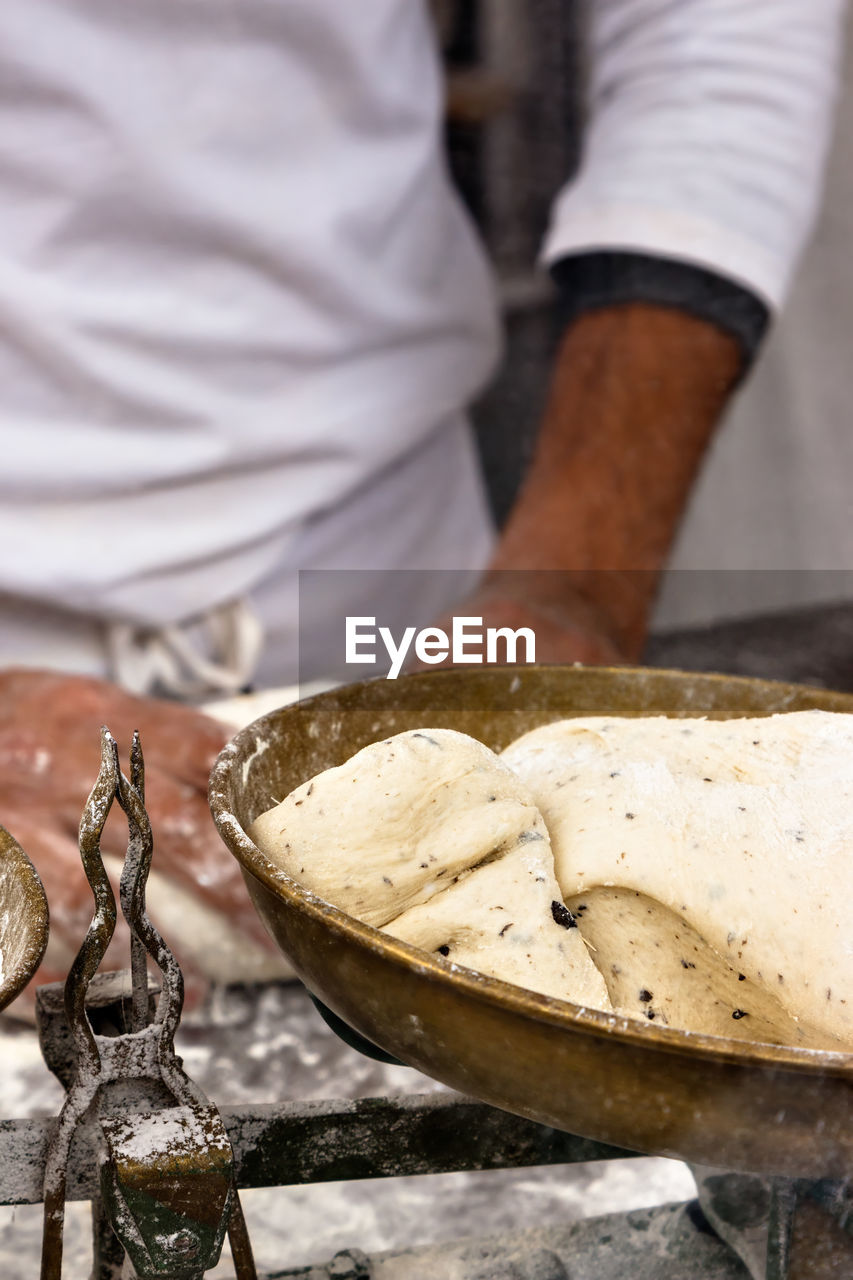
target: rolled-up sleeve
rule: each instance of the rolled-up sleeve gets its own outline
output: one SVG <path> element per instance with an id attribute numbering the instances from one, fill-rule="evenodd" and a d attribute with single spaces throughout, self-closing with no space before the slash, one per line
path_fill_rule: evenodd
<path id="1" fill-rule="evenodd" d="M 774 311 L 783 302 L 798 255 L 810 231 L 818 205 L 830 135 L 841 48 L 844 0 L 588 0 L 585 11 L 590 63 L 588 113 L 583 158 L 578 174 L 557 197 L 543 251 L 544 262 L 552 267 L 566 257 L 588 252 L 622 250 L 691 264 L 722 275 L 746 288 Z"/>

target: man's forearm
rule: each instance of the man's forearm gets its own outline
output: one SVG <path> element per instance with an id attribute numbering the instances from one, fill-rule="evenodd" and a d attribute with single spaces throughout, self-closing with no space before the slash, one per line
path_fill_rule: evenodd
<path id="1" fill-rule="evenodd" d="M 532 467 L 510 517 L 492 566 L 496 569 L 561 570 L 566 589 L 574 590 L 597 611 L 619 645 L 629 654 L 638 654 L 656 587 L 702 456 L 740 372 L 743 358 L 739 343 L 714 325 L 670 308 L 638 303 L 606 308 L 580 316 L 567 331 L 556 361 L 549 401 Z"/>

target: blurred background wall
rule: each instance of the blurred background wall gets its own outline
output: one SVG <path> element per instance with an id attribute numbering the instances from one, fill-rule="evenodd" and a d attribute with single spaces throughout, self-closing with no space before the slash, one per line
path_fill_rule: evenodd
<path id="1" fill-rule="evenodd" d="M 832 599 L 853 600 L 853 23 L 848 22 L 841 94 L 823 204 L 814 236 L 801 262 L 792 293 L 710 453 L 674 553 L 672 580 L 664 589 L 659 613 L 664 620 L 703 620 L 706 616 L 751 612 L 760 606 Z"/>

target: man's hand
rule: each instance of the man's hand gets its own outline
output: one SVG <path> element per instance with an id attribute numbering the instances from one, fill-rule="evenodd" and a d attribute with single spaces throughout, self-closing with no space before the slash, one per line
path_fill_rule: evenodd
<path id="1" fill-rule="evenodd" d="M 0 672 L 0 822 L 16 838 L 41 874 L 50 905 L 51 943 L 38 982 L 64 979 L 70 960 L 77 951 L 93 913 L 92 896 L 82 870 L 77 844 L 80 815 L 100 765 L 100 726 L 106 723 L 117 740 L 125 773 L 132 731 L 139 729 L 146 763 L 146 800 L 154 835 L 153 869 L 268 951 L 273 947 L 251 907 L 238 865 L 217 836 L 207 805 L 207 783 L 212 763 L 228 736 L 219 724 L 183 706 L 134 697 L 102 681 L 47 672 L 17 670 Z M 103 851 L 123 859 L 127 841 L 127 823 L 116 802 L 104 832 Z M 127 967 L 127 935 L 122 931 L 123 952 L 116 947 L 104 967 Z M 177 954 L 186 961 L 188 952 L 180 937 L 168 936 Z"/>
<path id="2" fill-rule="evenodd" d="M 436 625 L 451 633 L 453 615 L 483 617 L 483 628 L 531 629 L 536 635 L 536 663 L 580 663 L 596 665 L 618 665 L 629 661 L 629 655 L 620 648 L 607 620 L 600 611 L 578 594 L 568 589 L 562 574 L 547 572 L 498 572 L 489 575 L 478 590 L 454 608 L 454 612 L 439 619 Z M 499 645 L 499 658 L 505 651 Z"/>

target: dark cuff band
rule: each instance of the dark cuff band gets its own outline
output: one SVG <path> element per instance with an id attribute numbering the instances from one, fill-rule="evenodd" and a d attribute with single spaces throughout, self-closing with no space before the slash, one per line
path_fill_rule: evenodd
<path id="1" fill-rule="evenodd" d="M 678 308 L 697 318 L 711 322 L 738 341 L 743 351 L 745 370 L 756 354 L 769 323 L 770 314 L 766 305 L 746 288 L 715 272 L 685 262 L 626 251 L 593 251 L 564 257 L 552 265 L 551 274 L 561 293 L 566 325 L 585 312 L 623 303 L 642 302 Z"/>

